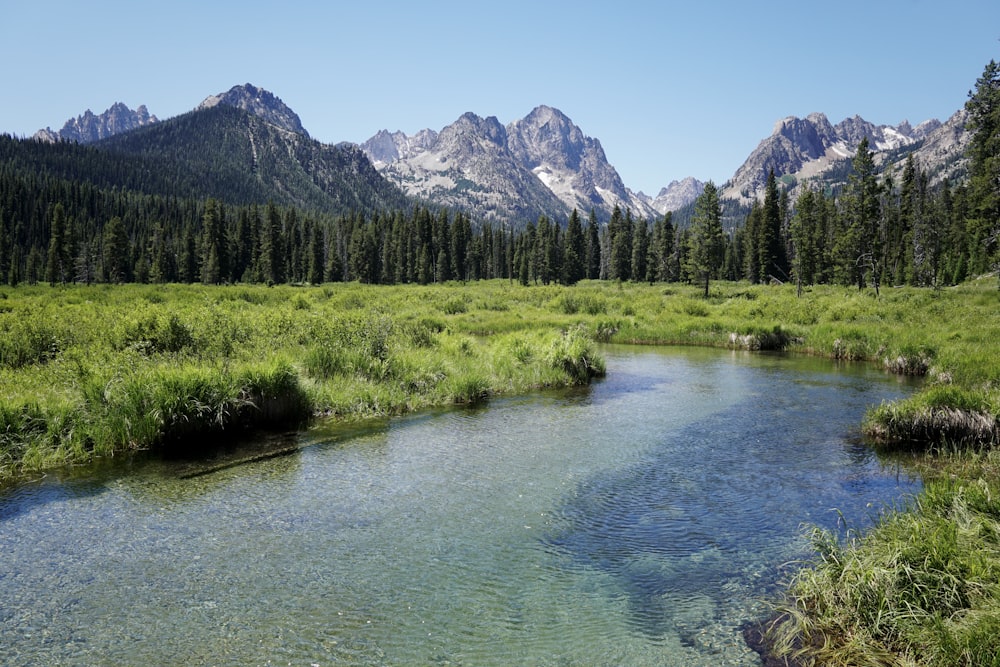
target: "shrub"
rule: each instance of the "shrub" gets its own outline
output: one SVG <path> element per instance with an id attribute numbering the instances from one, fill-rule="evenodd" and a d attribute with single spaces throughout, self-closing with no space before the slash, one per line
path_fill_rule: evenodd
<path id="1" fill-rule="evenodd" d="M 866 360 L 871 359 L 876 351 L 866 335 L 860 331 L 854 330 L 849 330 L 842 336 L 834 341 L 832 353 L 833 358 L 841 360 Z"/>
<path id="2" fill-rule="evenodd" d="M 786 350 L 793 338 L 779 325 L 775 325 L 772 330 L 760 329 L 751 329 L 742 334 L 733 332 L 729 336 L 729 347 L 736 349 L 742 349 L 756 351 L 777 351 Z"/>
<path id="3" fill-rule="evenodd" d="M 459 297 L 455 297 L 448 300 L 442 305 L 441 309 L 445 314 L 450 315 L 466 313 L 468 309 L 468 305 L 465 300 Z"/>
<path id="4" fill-rule="evenodd" d="M 182 321 L 175 312 L 164 318 L 158 314 L 149 314 L 144 317 L 126 322 L 120 334 L 116 347 L 122 349 L 129 347 L 145 353 L 178 353 L 194 346 L 194 335 L 191 327 Z"/>
<path id="5" fill-rule="evenodd" d="M 568 315 L 573 315 L 579 312 L 580 308 L 580 303 L 575 294 L 566 291 L 558 300 L 557 309 Z"/>
<path id="6" fill-rule="evenodd" d="M 707 317 L 709 313 L 708 307 L 704 304 L 700 302 L 688 299 L 684 302 L 682 307 L 684 313 L 693 317 Z"/>
<path id="7" fill-rule="evenodd" d="M 554 341 L 549 351 L 548 360 L 551 366 L 566 373 L 572 383 L 581 384 L 587 384 L 595 377 L 605 375 L 605 365 L 603 359 L 594 348 L 593 342 L 582 327 L 577 327 L 564 333 Z"/>
<path id="8" fill-rule="evenodd" d="M 64 346 L 61 333 L 55 327 L 45 320 L 37 320 L 26 316 L 12 320 L 6 331 L 0 330 L 0 365 L 10 368 L 20 368 L 49 361 L 57 357 Z"/>
<path id="9" fill-rule="evenodd" d="M 616 320 L 598 320 L 595 326 L 594 338 L 597 342 L 606 343 L 610 342 L 613 337 L 621 328 L 621 323 Z"/>
<path id="10" fill-rule="evenodd" d="M 485 377 L 477 373 L 463 375 L 447 380 L 448 386 L 448 392 L 451 397 L 452 402 L 462 404 L 477 404 L 488 398 L 490 394 L 490 381 Z"/>

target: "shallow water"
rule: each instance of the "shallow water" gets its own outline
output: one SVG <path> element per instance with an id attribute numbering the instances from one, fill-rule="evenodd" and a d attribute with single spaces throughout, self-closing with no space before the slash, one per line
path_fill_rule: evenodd
<path id="1" fill-rule="evenodd" d="M 346 431 L 331 424 L 255 446 L 278 454 L 236 464 L 231 457 L 205 462 L 136 460 L 95 467 L 21 486 L 0 496 L 0 661 L 21 665 L 278 665 L 757 665 L 760 661 L 743 645 L 738 625 L 765 612 L 761 602 L 808 551 L 804 525 L 864 527 L 887 504 L 903 504 L 920 483 L 878 459 L 857 439 L 857 426 L 866 407 L 910 392 L 909 385 L 861 366 L 838 366 L 829 361 L 701 350 L 614 347 L 607 350 L 609 377 L 587 389 L 496 400 L 481 408 L 427 413 Z"/>

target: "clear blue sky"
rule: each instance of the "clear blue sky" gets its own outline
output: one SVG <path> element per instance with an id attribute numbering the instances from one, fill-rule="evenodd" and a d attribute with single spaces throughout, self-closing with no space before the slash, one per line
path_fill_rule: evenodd
<path id="1" fill-rule="evenodd" d="M 671 181 L 688 175 L 722 184 L 782 117 L 821 111 L 834 123 L 856 114 L 877 124 L 917 123 L 932 117 L 944 120 L 960 108 L 990 59 L 1000 60 L 1000 0 L 843 0 L 832 2 L 717 1 L 713 2 L 558 2 L 511 0 L 496 3 L 367 1 L 337 2 L 224 2 L 178 0 L 158 3 L 0 0 L 2 82 L 0 86 L 0 131 L 25 137 L 48 125 L 55 129 L 89 108 L 97 114 L 119 100 L 133 108 L 143 103 L 162 120 L 189 111 L 207 96 L 247 82 L 269 89 L 298 113 L 309 133 L 323 142 L 363 141 L 382 128 L 413 133 L 426 127 L 438 130 L 468 111 L 509 123 L 543 103 L 561 109 L 588 135 L 599 140 L 628 187 L 652 194 Z"/>

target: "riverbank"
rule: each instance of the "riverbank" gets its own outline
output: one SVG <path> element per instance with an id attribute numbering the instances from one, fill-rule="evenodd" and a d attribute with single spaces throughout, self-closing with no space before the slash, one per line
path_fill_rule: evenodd
<path id="1" fill-rule="evenodd" d="M 92 286 L 21 287 L 0 292 L 0 477 L 11 477 L 136 449 L 188 446 L 242 430 L 303 421 L 317 415 L 353 420 L 587 381 L 604 370 L 595 342 L 696 345 L 745 349 L 783 349 L 841 360 L 875 362 L 892 373 L 926 375 L 927 387 L 913 398 L 871 410 L 864 429 L 883 447 L 916 446 L 933 454 L 922 460 L 928 489 L 912 506 L 889 514 L 875 529 L 841 544 L 822 534 L 816 535 L 818 559 L 789 586 L 789 597 L 777 605 L 787 622 L 772 626 L 772 645 L 804 664 L 989 664 L 982 656 L 998 654 L 1000 553 L 994 535 L 1000 535 L 1000 463 L 992 452 L 1000 406 L 1000 339 L 995 325 L 998 300 L 994 279 L 943 290 L 888 289 L 879 297 L 849 288 L 815 287 L 797 297 L 794 288 L 715 283 L 707 300 L 692 286 L 584 283 L 574 287 L 514 285 L 497 281 L 466 285 L 378 287 L 354 284 L 313 287 Z"/>
<path id="2" fill-rule="evenodd" d="M 301 424 L 315 416 L 352 419 L 399 414 L 431 406 L 476 402 L 489 396 L 584 383 L 605 371 L 586 323 L 546 309 L 534 291 L 496 283 L 482 286 L 384 288 L 354 284 L 319 287 L 87 286 L 30 286 L 0 291 L 0 480 L 140 449 L 198 448 L 251 429 Z"/>
<path id="3" fill-rule="evenodd" d="M 433 405 L 474 402 L 487 396 L 583 382 L 604 371 L 592 342 L 695 345 L 754 350 L 780 349 L 850 361 L 874 361 L 889 372 L 928 376 L 927 388 L 912 399 L 871 410 L 864 429 L 881 446 L 986 448 L 996 443 L 1000 410 L 1000 344 L 994 322 L 998 296 L 991 280 L 939 291 L 905 288 L 884 291 L 880 299 L 850 288 L 814 287 L 797 298 L 794 288 L 718 283 L 707 300 L 693 286 L 586 283 L 573 287 L 517 285 L 496 281 L 438 286 L 375 286 L 340 284 L 315 287 L 92 286 L 20 287 L 0 294 L 0 476 L 168 444 L 181 438 L 300 421 L 316 414 L 348 419 L 398 414 Z"/>

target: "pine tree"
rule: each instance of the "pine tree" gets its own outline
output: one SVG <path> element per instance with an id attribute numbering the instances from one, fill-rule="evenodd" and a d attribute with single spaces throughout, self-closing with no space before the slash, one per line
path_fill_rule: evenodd
<path id="1" fill-rule="evenodd" d="M 664 282 L 672 281 L 676 278 L 673 274 L 671 263 L 674 252 L 674 238 L 675 232 L 672 222 L 672 213 L 668 211 L 663 217 L 656 220 L 649 248 L 648 271 L 651 276 L 650 280 Z"/>
<path id="2" fill-rule="evenodd" d="M 461 212 L 456 212 L 451 238 L 452 249 L 450 255 L 452 263 L 452 274 L 456 279 L 464 281 L 468 279 L 468 248 L 472 234 L 469 216 Z"/>
<path id="3" fill-rule="evenodd" d="M 755 199 L 747 216 L 744 225 L 744 233 L 742 237 L 744 245 L 744 265 L 743 269 L 745 277 L 753 284 L 761 283 L 762 273 L 760 266 L 761 255 L 760 244 L 762 234 L 761 230 L 764 225 L 764 212 L 759 200 Z"/>
<path id="4" fill-rule="evenodd" d="M 326 261 L 324 265 L 324 282 L 340 282 L 344 280 L 344 267 L 338 245 L 337 235 L 335 231 L 331 229 L 326 240 Z"/>
<path id="5" fill-rule="evenodd" d="M 968 227 L 970 256 L 969 271 L 975 274 L 997 269 L 999 289 L 1000 285 L 1000 64 L 991 60 L 978 80 L 975 91 L 970 91 L 965 107 L 969 114 L 967 128 L 972 134 L 968 148 L 969 162 L 969 220 Z"/>
<path id="6" fill-rule="evenodd" d="M 637 282 L 642 281 L 647 279 L 647 265 L 649 241 L 649 236 L 648 225 L 646 221 L 638 218 L 632 223 L 632 232 L 631 237 L 632 245 L 630 261 L 630 269 L 631 279 Z"/>
<path id="7" fill-rule="evenodd" d="M 74 260 L 74 280 L 78 283 L 89 285 L 93 283 L 96 279 L 98 260 L 98 244 L 96 239 L 92 241 L 82 240 L 78 243 L 78 248 Z"/>
<path id="8" fill-rule="evenodd" d="M 45 278 L 53 287 L 57 282 L 65 284 L 69 278 L 70 264 L 69 258 L 71 250 L 69 243 L 69 234 L 65 211 L 61 201 L 53 207 L 50 226 L 50 237 L 45 274 Z"/>
<path id="9" fill-rule="evenodd" d="M 198 269 L 197 264 L 197 248 L 193 226 L 190 223 L 185 226 L 182 234 L 181 249 L 179 254 L 178 269 L 178 280 L 183 283 L 193 283 L 197 278 Z"/>
<path id="10" fill-rule="evenodd" d="M 815 239 L 814 228 L 817 223 L 817 200 L 820 196 L 813 190 L 807 187 L 800 193 L 796 205 L 796 212 L 791 223 L 790 234 L 793 246 L 791 269 L 800 295 L 802 286 L 813 284 L 815 279 L 817 260 L 817 249 L 814 244 Z"/>
<path id="11" fill-rule="evenodd" d="M 784 244 L 782 236 L 782 218 L 779 197 L 775 175 L 773 169 L 769 173 L 766 184 L 761 223 L 758 232 L 757 249 L 759 253 L 758 264 L 761 282 L 772 279 L 785 280 L 788 275 Z"/>
<path id="12" fill-rule="evenodd" d="M 319 224 L 313 223 L 311 227 L 308 254 L 309 258 L 307 280 L 310 283 L 315 285 L 323 282 L 324 260 L 322 231 Z"/>
<path id="13" fill-rule="evenodd" d="M 42 252 L 38 247 L 33 245 L 28 253 L 25 264 L 25 277 L 28 284 L 33 285 L 37 284 L 42 277 L 43 269 L 45 258 Z"/>
<path id="14" fill-rule="evenodd" d="M 105 226 L 103 234 L 103 254 L 104 280 L 109 283 L 123 283 L 128 279 L 129 239 L 123 222 L 120 217 L 114 216 Z"/>
<path id="15" fill-rule="evenodd" d="M 713 182 L 709 181 L 695 203 L 695 208 L 689 232 L 687 263 L 689 273 L 693 279 L 704 281 L 704 295 L 708 298 L 710 276 L 722 265 L 724 248 L 724 234 L 721 223 L 722 213 L 717 190 Z"/>
<path id="16" fill-rule="evenodd" d="M 852 162 L 852 172 L 843 198 L 843 209 L 837 229 L 835 247 L 837 271 L 841 281 L 845 284 L 856 283 L 859 289 L 863 289 L 867 278 L 871 280 L 878 296 L 881 273 L 882 246 L 879 231 L 881 212 L 880 188 L 876 176 L 873 156 L 867 138 L 862 138 Z"/>
<path id="17" fill-rule="evenodd" d="M 20 246 L 14 244 L 10 254 L 9 268 L 6 277 L 7 284 L 15 288 L 20 282 L 22 278 L 21 267 L 21 255 Z"/>
<path id="18" fill-rule="evenodd" d="M 229 244 L 230 248 L 231 265 L 229 279 L 233 282 L 248 281 L 253 263 L 254 245 L 255 246 L 251 220 L 251 210 L 247 208 L 240 208 Z"/>
<path id="19" fill-rule="evenodd" d="M 263 282 L 262 262 L 263 222 L 261 216 L 259 207 L 255 204 L 251 204 L 248 214 L 248 220 L 250 229 L 249 272 L 249 277 L 252 282 Z"/>
<path id="20" fill-rule="evenodd" d="M 209 199 L 206 203 L 202 218 L 202 235 L 200 263 L 201 268 L 200 277 L 203 284 L 220 284 L 224 273 L 224 255 L 225 239 L 219 204 L 215 199 Z"/>
<path id="21" fill-rule="evenodd" d="M 610 279 L 615 280 L 626 281 L 631 278 L 632 270 L 631 262 L 632 258 L 632 239 L 634 231 L 634 223 L 632 219 L 630 209 L 626 209 L 624 220 L 617 204 L 613 211 L 611 222 L 609 222 L 609 234 L 611 234 Z"/>
<path id="22" fill-rule="evenodd" d="M 0 208 L 0 280 L 5 280 L 8 275 L 12 243 L 6 226 L 2 208 Z"/>
<path id="23" fill-rule="evenodd" d="M 568 220 L 564 243 L 564 251 L 562 273 L 562 280 L 564 284 L 571 285 L 576 283 L 586 277 L 586 272 L 584 264 L 586 249 L 583 229 L 578 210 L 574 208 Z"/>
<path id="24" fill-rule="evenodd" d="M 268 202 L 261 227 L 260 258 L 260 276 L 263 281 L 269 284 L 277 284 L 284 281 L 283 241 L 281 227 L 281 216 L 273 202 Z"/>
<path id="25" fill-rule="evenodd" d="M 944 218 L 945 228 L 942 233 L 944 237 L 941 267 L 943 281 L 952 284 L 958 284 L 966 279 L 967 261 L 969 256 L 965 206 L 966 201 L 965 188 L 951 188 L 946 184 L 939 197 L 941 213 Z"/>
<path id="26" fill-rule="evenodd" d="M 598 279 L 601 275 L 601 254 L 600 232 L 594 209 L 592 208 L 590 212 L 586 232 L 585 257 L 585 274 L 587 279 Z"/>
<path id="27" fill-rule="evenodd" d="M 171 254 L 168 252 L 167 243 L 162 223 L 157 222 L 154 226 L 151 246 L 152 250 L 153 258 L 150 269 L 150 280 L 155 283 L 162 283 L 171 282 L 177 278 L 174 269 Z"/>

